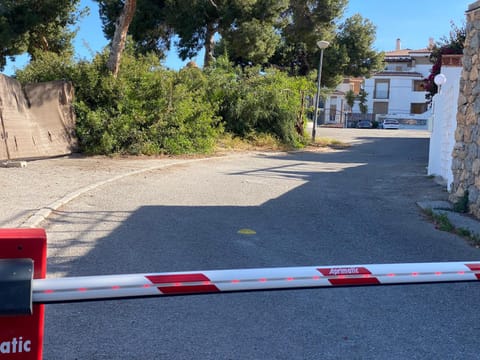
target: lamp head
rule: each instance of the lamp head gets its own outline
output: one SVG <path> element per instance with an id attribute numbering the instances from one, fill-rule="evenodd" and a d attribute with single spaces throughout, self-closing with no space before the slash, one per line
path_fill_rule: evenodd
<path id="1" fill-rule="evenodd" d="M 445 75 L 441 73 L 439 74 L 437 74 L 434 78 L 434 82 L 437 86 L 441 86 L 446 83 L 447 79 Z"/>
<path id="2" fill-rule="evenodd" d="M 331 44 L 327 41 L 322 40 L 317 42 L 317 46 L 321 49 L 324 49 L 326 48 Z"/>

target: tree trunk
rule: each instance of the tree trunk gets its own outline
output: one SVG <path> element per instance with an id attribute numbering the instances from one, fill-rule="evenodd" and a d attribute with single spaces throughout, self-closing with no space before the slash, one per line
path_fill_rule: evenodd
<path id="1" fill-rule="evenodd" d="M 204 64 L 204 68 L 207 68 L 211 63 L 214 59 L 213 53 L 214 49 L 215 42 L 214 39 L 215 31 L 216 33 L 215 25 L 211 23 L 210 22 L 207 26 L 205 42 L 205 47 Z"/>
<path id="2" fill-rule="evenodd" d="M 110 71 L 114 77 L 117 77 L 120 65 L 121 56 L 124 49 L 129 26 L 133 18 L 135 12 L 136 6 L 136 0 L 126 0 L 122 11 L 119 17 L 116 22 L 114 36 L 112 40 L 111 48 L 109 58 L 107 62 L 107 67 Z"/>
<path id="3" fill-rule="evenodd" d="M 301 101 L 300 111 L 297 116 L 297 120 L 295 124 L 295 128 L 299 136 L 303 136 L 304 134 L 304 114 L 305 98 L 305 94 L 303 90 L 300 91 Z"/>

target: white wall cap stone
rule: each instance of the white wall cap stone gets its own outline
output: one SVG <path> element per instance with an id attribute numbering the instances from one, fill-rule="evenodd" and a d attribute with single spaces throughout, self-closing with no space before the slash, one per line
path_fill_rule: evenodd
<path id="1" fill-rule="evenodd" d="M 480 1 L 477 1 L 469 5 L 468 10 L 468 12 L 476 10 L 480 8 Z"/>

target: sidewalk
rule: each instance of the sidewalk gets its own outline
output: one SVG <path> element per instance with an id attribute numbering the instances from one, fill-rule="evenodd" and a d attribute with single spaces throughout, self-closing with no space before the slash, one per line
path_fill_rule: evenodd
<path id="1" fill-rule="evenodd" d="M 143 157 L 110 158 L 98 156 L 92 157 L 86 157 L 77 155 L 29 161 L 26 167 L 0 167 L 0 185 L 2 189 L 0 196 L 0 228 L 37 227 L 51 212 L 84 193 L 97 187 L 117 180 L 127 176 L 152 170 L 170 167 L 197 161 L 207 160 L 207 158 L 177 158 L 161 157 L 157 158 Z"/>

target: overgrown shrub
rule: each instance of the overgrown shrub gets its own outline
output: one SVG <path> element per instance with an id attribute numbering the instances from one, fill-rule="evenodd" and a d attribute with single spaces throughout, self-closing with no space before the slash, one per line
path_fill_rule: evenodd
<path id="1" fill-rule="evenodd" d="M 74 106 L 77 117 L 76 130 L 81 150 L 90 154 L 110 154 L 115 153 L 138 154 L 158 154 L 207 153 L 213 151 L 218 137 L 225 130 L 243 138 L 255 138 L 264 134 L 290 146 L 302 146 L 305 140 L 303 132 L 306 98 L 315 91 L 314 84 L 303 78 L 294 78 L 275 70 L 261 72 L 259 68 L 242 69 L 233 67 L 224 59 L 219 59 L 214 67 L 206 71 L 193 67 L 186 67 L 178 72 L 165 69 L 154 55 L 134 56 L 132 48 L 127 48 L 122 57 L 121 71 L 115 79 L 106 68 L 107 52 L 99 53 L 90 61 L 75 61 L 67 56 L 63 57 L 48 53 L 41 54 L 23 70 L 17 72 L 17 78 L 23 83 L 63 79 L 72 81 L 76 92 Z"/>
<path id="2" fill-rule="evenodd" d="M 70 54 L 59 54 L 51 52 L 44 51 L 36 53 L 36 59 L 23 69 L 17 70 L 15 76 L 22 84 L 43 82 L 66 79 L 70 80 L 75 70 L 76 65 Z"/>
<path id="3" fill-rule="evenodd" d="M 290 77 L 286 74 L 272 69 L 262 73 L 258 67 L 244 70 L 229 68 L 222 64 L 209 72 L 211 81 L 216 92 L 215 97 L 219 102 L 219 113 L 225 124 L 225 129 L 241 137 L 248 137 L 254 134 L 263 133 L 272 135 L 284 143 L 293 146 L 301 146 L 304 141 L 304 118 L 306 111 L 306 97 L 312 95 L 315 89 L 312 83 L 303 78 Z"/>
<path id="4" fill-rule="evenodd" d="M 153 55 L 136 57 L 125 51 L 122 60 L 121 71 L 117 78 L 113 78 L 106 69 L 107 53 L 98 54 L 91 62 L 81 61 L 73 66 L 65 66 L 64 79 L 72 81 L 76 91 L 75 107 L 77 118 L 77 125 L 76 129 L 82 151 L 93 154 L 127 153 L 132 154 L 153 154 L 208 153 L 214 149 L 215 141 L 222 128 L 220 120 L 216 113 L 217 105 L 211 102 L 207 92 L 209 82 L 201 70 L 194 68 L 186 68 L 178 72 L 168 70 L 161 66 L 157 58 Z M 18 77 L 23 82 L 35 82 L 52 80 L 50 74 L 55 72 L 58 65 L 58 61 L 44 62 L 33 61 Z"/>

